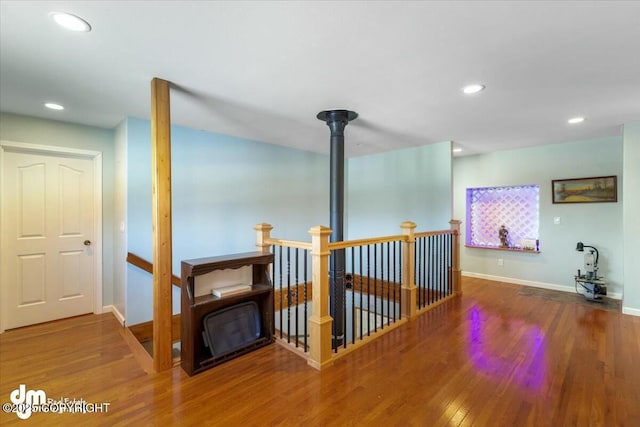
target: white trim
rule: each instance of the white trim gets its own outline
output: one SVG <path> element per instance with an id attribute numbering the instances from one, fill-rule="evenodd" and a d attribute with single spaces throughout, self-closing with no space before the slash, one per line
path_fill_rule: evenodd
<path id="1" fill-rule="evenodd" d="M 618 300 L 622 300 L 623 296 L 623 294 L 619 292 L 608 292 L 607 295 L 608 298 Z"/>
<path id="2" fill-rule="evenodd" d="M 629 307 L 624 307 L 623 305 L 622 309 L 622 313 L 625 314 L 635 316 L 640 316 L 640 309 L 633 308 Z"/>
<path id="3" fill-rule="evenodd" d="M 102 188 L 103 188 L 102 178 L 103 174 L 102 167 L 102 152 L 93 151 L 94 179 L 94 239 L 96 243 L 93 248 L 96 255 L 96 261 L 94 270 L 96 287 L 94 297 L 94 311 L 97 315 L 103 312 L 103 298 L 102 279 L 103 255 L 102 251 L 103 243 L 103 220 L 102 216 L 103 200 Z"/>
<path id="4" fill-rule="evenodd" d="M 5 151 L 11 152 L 28 153 L 44 155 L 60 154 L 65 155 L 76 155 L 85 158 L 91 158 L 102 155 L 100 151 L 80 149 L 67 147 L 61 147 L 37 144 L 6 141 L 4 140 L 0 142 L 0 146 Z"/>
<path id="5" fill-rule="evenodd" d="M 462 271 L 462 275 L 468 277 L 479 278 L 492 281 L 496 281 L 533 287 L 553 290 L 572 293 L 576 293 L 575 287 L 571 286 L 553 284 L 542 282 L 532 281 L 514 278 L 496 276 L 478 273 Z M 620 293 L 608 293 L 607 297 L 612 299 L 621 300 L 623 295 Z"/>
<path id="6" fill-rule="evenodd" d="M 103 256 L 102 251 L 103 239 L 102 226 L 103 228 L 102 207 L 103 191 L 102 174 L 102 152 L 98 151 L 27 143 L 7 141 L 1 140 L 0 145 L 0 170 L 4 169 L 4 152 L 11 152 L 26 153 L 44 155 L 63 155 L 69 157 L 74 156 L 93 160 L 94 172 L 94 243 L 93 248 L 95 252 L 95 271 L 94 305 L 93 309 L 95 314 L 99 314 L 103 312 L 102 301 L 103 285 L 102 280 L 102 272 Z M 6 309 L 0 306 L 0 333 L 4 332 L 4 326 L 7 322 L 6 315 Z M 2 248 L 0 248 L 0 271 L 2 268 Z M 0 190 L 3 188 L 2 175 L 0 172 Z M 2 199 L 0 196 L 0 213 L 2 213 Z M 2 218 L 0 214 L 0 230 L 2 229 Z"/>
<path id="7" fill-rule="evenodd" d="M 110 312 L 111 312 L 119 323 L 124 327 L 125 325 L 125 318 L 115 305 L 107 305 L 102 308 L 103 313 Z"/>

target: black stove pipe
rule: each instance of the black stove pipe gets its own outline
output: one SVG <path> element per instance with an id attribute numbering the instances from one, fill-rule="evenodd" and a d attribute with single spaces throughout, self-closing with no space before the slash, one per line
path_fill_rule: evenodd
<path id="1" fill-rule="evenodd" d="M 331 131 L 330 148 L 330 227 L 332 231 L 330 238 L 331 242 L 343 241 L 344 209 L 344 129 L 348 123 L 358 117 L 356 112 L 345 110 L 331 110 L 318 113 L 317 118 L 326 122 Z M 333 319 L 333 343 L 334 347 L 344 344 L 344 311 L 345 303 L 344 299 L 345 283 L 345 250 L 338 250 L 333 252 L 330 261 L 330 314 Z"/>

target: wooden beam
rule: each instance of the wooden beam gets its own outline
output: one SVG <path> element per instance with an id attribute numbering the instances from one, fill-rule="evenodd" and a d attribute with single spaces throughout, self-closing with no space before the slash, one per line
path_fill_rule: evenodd
<path id="1" fill-rule="evenodd" d="M 154 267 L 153 282 L 153 367 L 156 372 L 167 370 L 173 366 L 172 353 L 172 221 L 171 198 L 171 146 L 170 123 L 170 86 L 168 81 L 154 78 L 151 83 L 151 120 L 152 152 L 152 218 L 153 240 L 153 263 Z"/>

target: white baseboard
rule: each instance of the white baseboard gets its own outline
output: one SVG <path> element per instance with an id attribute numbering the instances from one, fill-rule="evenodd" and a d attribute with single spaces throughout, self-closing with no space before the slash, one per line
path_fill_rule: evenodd
<path id="1" fill-rule="evenodd" d="M 622 313 L 624 314 L 636 316 L 640 316 L 640 309 L 633 308 L 629 307 L 624 307 L 623 305 L 622 309 Z"/>
<path id="2" fill-rule="evenodd" d="M 125 317 L 119 311 L 116 306 L 113 305 L 103 306 L 103 312 L 111 312 L 118 321 L 122 326 L 125 326 Z"/>
<path id="3" fill-rule="evenodd" d="M 515 284 L 526 286 L 541 288 L 560 291 L 573 293 L 577 293 L 575 287 L 562 285 L 553 284 L 542 282 L 532 281 L 514 278 L 496 276 L 479 273 L 469 272 L 463 271 L 462 274 L 464 276 L 485 279 L 485 280 L 496 281 Z M 621 300 L 622 298 L 622 293 L 614 293 L 608 292 L 607 297 L 612 299 Z"/>

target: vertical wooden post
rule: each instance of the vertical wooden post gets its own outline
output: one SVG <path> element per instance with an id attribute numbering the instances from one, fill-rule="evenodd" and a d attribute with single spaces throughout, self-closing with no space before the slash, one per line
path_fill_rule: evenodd
<path id="1" fill-rule="evenodd" d="M 168 81 L 155 78 L 151 80 L 151 115 L 152 157 L 152 218 L 153 242 L 153 369 L 158 372 L 171 368 L 173 363 L 172 358 L 172 229 L 171 192 L 171 146 L 170 123 L 170 87 Z"/>
<path id="2" fill-rule="evenodd" d="M 309 353 L 308 364 L 314 368 L 320 370 L 333 363 L 331 350 L 332 336 L 332 324 L 333 320 L 329 314 L 329 279 L 328 275 L 330 251 L 328 247 L 329 239 L 332 229 L 322 226 L 316 226 L 308 230 L 312 237 L 312 248 L 311 252 L 312 262 L 312 314 L 309 319 Z"/>
<path id="3" fill-rule="evenodd" d="M 257 233 L 256 246 L 259 251 L 268 252 L 270 251 L 270 244 L 265 243 L 270 237 L 270 233 L 273 228 L 273 226 L 269 224 L 265 223 L 255 224 L 254 229 Z"/>
<path id="4" fill-rule="evenodd" d="M 453 220 L 449 221 L 451 228 L 454 232 L 453 237 L 453 250 L 452 269 L 453 291 L 455 295 L 462 296 L 461 278 L 460 257 L 460 228 L 461 220 Z"/>
<path id="5" fill-rule="evenodd" d="M 415 240 L 414 231 L 416 224 L 410 221 L 406 221 L 400 224 L 406 239 L 403 243 L 402 259 L 403 263 L 402 269 L 403 275 L 403 282 L 401 286 L 402 294 L 401 311 L 403 318 L 412 318 L 416 316 L 417 306 L 417 289 L 415 283 Z"/>

